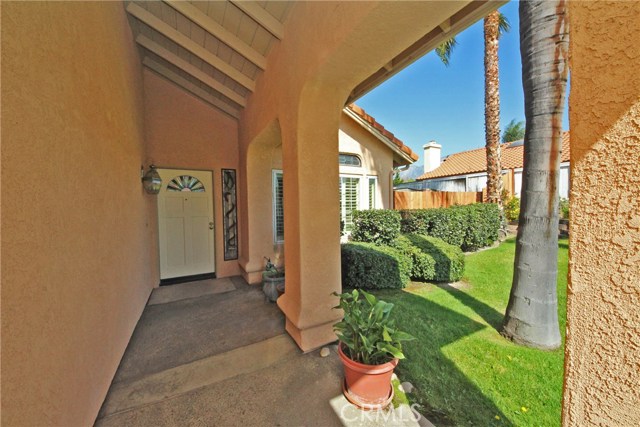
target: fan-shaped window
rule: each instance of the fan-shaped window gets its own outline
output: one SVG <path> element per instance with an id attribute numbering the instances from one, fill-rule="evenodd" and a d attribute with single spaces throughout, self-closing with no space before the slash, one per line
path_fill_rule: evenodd
<path id="1" fill-rule="evenodd" d="M 188 175 L 182 175 L 176 177 L 170 181 L 167 187 L 167 191 L 174 192 L 205 192 L 204 185 L 196 178 L 192 176 Z"/>
<path id="2" fill-rule="evenodd" d="M 340 153 L 339 156 L 339 164 L 343 166 L 350 166 L 361 167 L 361 161 L 359 157 L 357 155 L 351 154 Z"/>

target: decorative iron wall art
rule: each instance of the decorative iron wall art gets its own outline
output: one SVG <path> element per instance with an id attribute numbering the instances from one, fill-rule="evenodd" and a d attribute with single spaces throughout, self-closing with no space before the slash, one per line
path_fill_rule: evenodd
<path id="1" fill-rule="evenodd" d="M 224 260 L 233 260 L 238 259 L 237 213 L 236 178 L 236 171 L 233 169 L 222 169 L 222 198 L 223 216 Z"/>

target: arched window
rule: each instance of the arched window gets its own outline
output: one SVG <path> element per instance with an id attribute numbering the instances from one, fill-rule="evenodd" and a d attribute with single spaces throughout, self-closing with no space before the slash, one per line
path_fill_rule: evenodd
<path id="1" fill-rule="evenodd" d="M 339 165 L 344 166 L 350 166 L 361 167 L 362 165 L 361 160 L 357 155 L 353 154 L 344 153 L 340 153 L 339 156 Z"/>
<path id="2" fill-rule="evenodd" d="M 202 183 L 196 178 L 192 176 L 188 175 L 182 175 L 176 177 L 170 181 L 167 187 L 167 191 L 174 192 L 205 192 L 205 189 Z"/>

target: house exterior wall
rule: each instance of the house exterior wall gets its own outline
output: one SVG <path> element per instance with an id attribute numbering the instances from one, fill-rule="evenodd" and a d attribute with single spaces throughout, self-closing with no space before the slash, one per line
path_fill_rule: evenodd
<path id="1" fill-rule="evenodd" d="M 640 56 L 640 35 L 637 24 L 640 20 L 640 2 L 568 2 L 571 30 L 570 54 L 571 86 L 569 118 L 571 123 L 571 203 L 569 279 L 567 302 L 567 331 L 563 412 L 563 426 L 601 425 L 640 426 L 640 347 L 637 342 L 640 334 L 640 186 L 640 76 L 637 69 Z"/>
<path id="2" fill-rule="evenodd" d="M 270 53 L 267 66 L 269 70 L 258 81 L 255 90 L 242 114 L 240 129 L 240 167 L 246 179 L 241 188 L 242 218 L 241 265 L 247 277 L 263 266 L 261 252 L 255 249 L 269 243 L 268 236 L 272 236 L 271 223 L 251 214 L 266 204 L 260 199 L 266 181 L 269 201 L 270 164 L 258 173 L 249 173 L 253 165 L 259 165 L 266 151 L 252 148 L 266 142 L 263 134 L 277 134 L 282 143 L 285 199 L 285 254 L 287 261 L 286 292 L 277 302 L 286 315 L 286 329 L 304 351 L 335 340 L 332 325 L 341 315 L 330 308 L 337 303 L 331 292 L 340 290 L 339 205 L 336 195 L 338 184 L 338 133 L 341 112 L 352 89 L 383 66 L 387 60 L 422 37 L 429 28 L 435 28 L 463 6 L 446 2 L 416 2 L 399 7 L 394 2 L 296 2 L 285 24 L 285 32 L 296 37 L 285 37 Z M 326 177 L 322 186 L 317 185 L 318 177 Z"/>
<path id="3" fill-rule="evenodd" d="M 153 209 L 153 197 L 143 193 L 139 170 L 144 161 L 144 124 L 141 65 L 121 2 L 1 2 L 2 75 L 2 303 L 2 425 L 23 426 L 75 426 L 92 425 L 153 285 L 149 244 L 154 232 L 148 218 Z"/>
<path id="4" fill-rule="evenodd" d="M 443 178 L 430 179 L 419 181 L 424 189 L 429 189 L 437 191 L 462 192 L 478 192 L 483 191 L 486 187 L 486 174 L 479 174 L 460 175 Z M 503 180 L 512 180 L 509 182 L 504 182 L 505 188 L 512 196 L 521 197 L 522 175 L 522 168 L 503 170 Z M 569 193 L 570 178 L 569 169 L 569 163 L 563 163 L 560 165 L 559 198 L 569 198 Z"/>
<path id="5" fill-rule="evenodd" d="M 393 168 L 393 151 L 383 143 L 351 118 L 343 112 L 340 122 L 339 136 L 338 140 L 340 153 L 356 154 L 362 159 L 362 167 L 339 166 L 339 175 L 361 177 L 362 191 L 367 191 L 364 181 L 368 177 L 377 177 L 376 209 L 388 209 L 392 207 L 391 194 L 392 188 L 391 184 Z M 365 209 L 369 206 L 360 205 Z M 364 198 L 360 198 L 363 204 Z"/>
<path id="6" fill-rule="evenodd" d="M 354 154 L 361 158 L 362 165 L 358 167 L 339 165 L 339 176 L 360 178 L 360 194 L 359 209 L 369 209 L 368 188 L 368 178 L 376 178 L 375 209 L 387 209 L 392 208 L 391 193 L 391 184 L 393 168 L 393 151 L 344 112 L 341 119 L 338 139 L 339 153 Z M 282 146 L 280 145 L 273 149 L 271 165 L 273 171 L 282 171 L 283 167 L 282 156 Z M 273 237 L 274 245 L 274 252 L 269 255 L 272 261 L 277 260 L 277 265 L 281 267 L 284 263 L 284 243 L 276 243 Z M 272 204 L 275 203 L 275 195 L 272 191 Z M 272 210 L 272 224 L 275 223 Z M 319 182 L 323 181 L 324 177 L 320 177 Z"/>
<path id="7" fill-rule="evenodd" d="M 222 211 L 221 168 L 238 170 L 238 124 L 236 120 L 193 96 L 148 69 L 144 69 L 145 131 L 147 147 L 146 164 L 153 164 L 162 168 L 213 170 L 215 241 L 215 264 L 217 277 L 224 277 L 241 274 L 237 261 L 224 261 Z M 153 232 L 153 239 L 152 257 L 155 262 L 153 266 L 154 273 L 159 274 L 158 238 L 157 213 L 150 218 L 150 227 Z"/>

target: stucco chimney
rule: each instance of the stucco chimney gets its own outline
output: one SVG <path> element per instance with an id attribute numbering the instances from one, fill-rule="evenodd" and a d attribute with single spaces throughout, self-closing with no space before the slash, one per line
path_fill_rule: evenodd
<path id="1" fill-rule="evenodd" d="M 439 167 L 441 162 L 441 145 L 432 140 L 428 143 L 423 146 L 424 152 L 424 173 L 429 172 Z"/>

